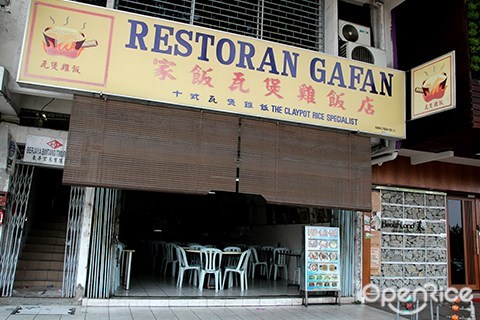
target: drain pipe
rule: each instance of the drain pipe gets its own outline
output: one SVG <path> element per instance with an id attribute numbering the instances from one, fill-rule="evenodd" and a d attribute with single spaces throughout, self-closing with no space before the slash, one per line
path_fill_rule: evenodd
<path id="1" fill-rule="evenodd" d="M 395 160 L 398 155 L 398 151 L 395 151 L 391 153 L 384 156 L 378 157 L 371 160 L 371 165 L 377 165 L 377 163 L 380 167 L 384 162 Z"/>

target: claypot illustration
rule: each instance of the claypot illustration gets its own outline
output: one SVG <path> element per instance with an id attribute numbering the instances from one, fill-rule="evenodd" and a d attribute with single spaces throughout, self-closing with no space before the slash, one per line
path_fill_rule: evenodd
<path id="1" fill-rule="evenodd" d="M 44 46 L 45 52 L 50 55 L 59 55 L 74 58 L 78 57 L 85 48 L 96 47 L 99 43 L 95 40 L 86 40 L 85 35 L 81 32 L 77 30 L 65 27 L 47 27 L 43 32 L 45 41 Z"/>
<path id="2" fill-rule="evenodd" d="M 423 93 L 423 99 L 428 102 L 434 99 L 439 99 L 443 97 L 445 93 L 446 89 L 447 80 L 448 78 L 446 73 L 438 73 L 423 81 L 422 86 L 414 89 L 415 93 Z"/>

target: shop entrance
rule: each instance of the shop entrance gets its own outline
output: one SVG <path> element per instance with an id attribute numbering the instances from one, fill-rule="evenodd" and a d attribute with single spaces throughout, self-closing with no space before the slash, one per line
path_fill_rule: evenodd
<path id="1" fill-rule="evenodd" d="M 241 194 L 225 192 L 214 192 L 204 195 L 144 192 L 140 191 L 122 191 L 122 208 L 120 217 L 119 240 L 128 249 L 134 250 L 129 291 L 121 285 L 114 295 L 118 297 L 136 296 L 169 297 L 227 296 L 232 297 L 284 296 L 299 297 L 300 293 L 295 283 L 299 283 L 301 276 L 297 259 L 292 256 L 288 264 L 287 278 L 282 271 L 275 280 L 272 274 L 269 278 L 257 267 L 254 279 L 248 274 L 248 290 L 241 291 L 238 284 L 218 292 L 207 287 L 201 291 L 191 281 L 187 273 L 181 288 L 177 286 L 178 267 L 164 261 L 165 243 L 174 243 L 186 248 L 192 243 L 223 249 L 229 246 L 239 247 L 245 250 L 251 247 L 259 248 L 268 247 L 286 247 L 293 252 L 302 253 L 303 243 L 303 226 L 308 225 L 340 225 L 346 236 L 343 254 L 347 262 L 344 266 L 347 296 L 351 294 L 353 277 L 352 257 L 353 251 L 353 230 L 345 229 L 347 225 L 353 229 L 353 212 L 269 204 L 260 195 Z M 343 214 L 345 219 L 338 219 Z"/>
<path id="2" fill-rule="evenodd" d="M 469 287 L 474 290 L 480 290 L 480 272 L 479 267 L 480 251 L 479 243 L 480 239 L 480 213 L 478 209 L 478 200 L 466 198 L 452 198 L 448 198 L 448 216 L 449 262 L 449 273 L 450 277 L 449 282 L 451 286 L 460 288 L 463 287 Z"/>

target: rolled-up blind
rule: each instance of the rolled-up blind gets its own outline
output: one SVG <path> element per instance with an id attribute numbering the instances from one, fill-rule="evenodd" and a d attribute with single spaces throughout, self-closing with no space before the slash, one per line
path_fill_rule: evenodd
<path id="1" fill-rule="evenodd" d="M 154 191 L 193 193 L 203 194 L 211 190 L 222 190 L 235 191 L 237 137 L 238 118 L 212 113 L 206 113 L 196 110 L 146 105 L 80 96 L 76 96 L 72 109 L 63 182 L 67 184 L 108 187 Z"/>
<path id="2" fill-rule="evenodd" d="M 63 183 L 75 185 L 107 187 L 164 192 L 204 194 L 212 190 L 235 192 L 238 186 L 238 192 L 263 195 L 269 203 L 276 203 L 362 210 L 371 210 L 371 193 L 370 138 L 359 135 L 254 119 L 245 119 L 232 115 L 203 112 L 199 110 L 147 105 L 88 97 L 76 96 L 72 110 Z"/>
<path id="3" fill-rule="evenodd" d="M 346 208 L 358 210 L 371 210 L 371 176 L 370 153 L 370 138 L 354 134 L 342 133 L 271 122 L 254 120 L 242 119 L 241 134 L 240 192 L 262 194 L 269 202 L 319 206 L 335 208 Z"/>

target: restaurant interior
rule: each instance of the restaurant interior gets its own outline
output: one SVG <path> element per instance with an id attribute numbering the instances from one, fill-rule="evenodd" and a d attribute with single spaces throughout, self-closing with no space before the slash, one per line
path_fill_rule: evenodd
<path id="1" fill-rule="evenodd" d="M 304 242 L 303 225 L 316 225 L 329 226 L 335 223 L 335 210 L 320 208 L 299 207 L 269 203 L 260 195 L 212 191 L 205 195 L 135 191 L 124 191 L 122 198 L 122 208 L 119 220 L 119 241 L 128 249 L 135 250 L 132 257 L 131 277 L 127 289 L 123 284 L 114 295 L 118 297 L 193 297 L 224 296 L 232 297 L 279 296 L 299 296 L 303 274 L 301 270 Z M 250 251 L 246 268 L 246 285 L 242 287 L 239 275 L 234 277 L 233 281 L 217 288 L 214 284 L 215 277 L 209 274 L 200 287 L 200 279 L 190 275 L 189 269 L 185 271 L 181 285 L 178 284 L 179 272 L 178 262 L 168 263 L 167 243 L 183 248 L 190 265 L 199 252 L 190 249 L 196 245 L 223 250 L 228 247 L 237 247 L 241 250 L 237 257 L 249 249 L 255 248 L 256 254 Z M 287 268 L 275 271 L 272 249 L 287 248 L 289 255 L 282 256 Z M 257 265 L 252 278 L 252 264 L 253 260 L 265 263 L 266 270 Z M 232 255 L 224 253 L 222 259 L 222 274 L 226 269 L 225 265 Z M 178 254 L 174 248 L 174 257 Z"/>

